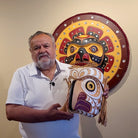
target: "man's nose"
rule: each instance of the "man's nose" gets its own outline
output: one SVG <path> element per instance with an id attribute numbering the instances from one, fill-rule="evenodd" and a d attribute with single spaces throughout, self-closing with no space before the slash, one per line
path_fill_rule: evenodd
<path id="1" fill-rule="evenodd" d="M 46 52 L 46 48 L 42 46 L 41 47 L 39 52 L 42 53 Z"/>

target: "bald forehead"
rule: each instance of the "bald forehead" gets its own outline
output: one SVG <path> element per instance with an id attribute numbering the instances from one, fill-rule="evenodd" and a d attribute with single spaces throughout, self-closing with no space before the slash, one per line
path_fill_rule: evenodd
<path id="1" fill-rule="evenodd" d="M 49 36 L 45 34 L 41 34 L 34 36 L 31 41 L 34 40 L 39 40 L 48 39 L 50 41 L 51 40 L 52 42 L 52 38 Z"/>
<path id="2" fill-rule="evenodd" d="M 30 42 L 32 43 L 30 43 L 31 45 L 44 43 L 49 43 L 53 45 L 53 42 L 51 37 L 45 34 L 40 34 L 35 36 L 34 36 Z"/>

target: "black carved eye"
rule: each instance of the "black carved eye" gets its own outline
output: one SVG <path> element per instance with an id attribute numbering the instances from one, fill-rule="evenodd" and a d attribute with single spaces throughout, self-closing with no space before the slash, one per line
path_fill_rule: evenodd
<path id="1" fill-rule="evenodd" d="M 98 50 L 99 49 L 95 46 L 91 46 L 90 49 L 93 53 L 97 52 Z"/>
<path id="2" fill-rule="evenodd" d="M 92 92 L 93 91 L 95 90 L 95 86 L 94 82 L 89 80 L 90 81 L 87 81 L 85 86 L 87 90 Z"/>
<path id="3" fill-rule="evenodd" d="M 73 53 L 75 50 L 74 46 L 71 46 L 70 49 L 70 53 Z"/>

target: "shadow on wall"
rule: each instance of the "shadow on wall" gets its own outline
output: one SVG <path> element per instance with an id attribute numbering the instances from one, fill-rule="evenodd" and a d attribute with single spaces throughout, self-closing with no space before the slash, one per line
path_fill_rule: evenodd
<path id="1" fill-rule="evenodd" d="M 96 120 L 93 118 L 86 117 L 84 116 L 80 116 L 80 120 L 81 134 L 81 138 L 103 138 L 99 130 L 96 126 Z"/>

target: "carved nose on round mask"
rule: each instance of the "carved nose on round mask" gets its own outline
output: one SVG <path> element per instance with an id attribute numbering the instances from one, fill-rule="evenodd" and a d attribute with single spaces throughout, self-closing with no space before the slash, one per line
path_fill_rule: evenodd
<path id="1" fill-rule="evenodd" d="M 83 60 L 88 61 L 89 61 L 89 54 L 87 53 L 85 53 L 82 58 Z"/>
<path id="2" fill-rule="evenodd" d="M 80 48 L 77 54 L 76 55 L 76 60 L 78 61 L 82 61 L 80 62 L 85 61 L 89 61 L 89 55 L 84 48 Z"/>

